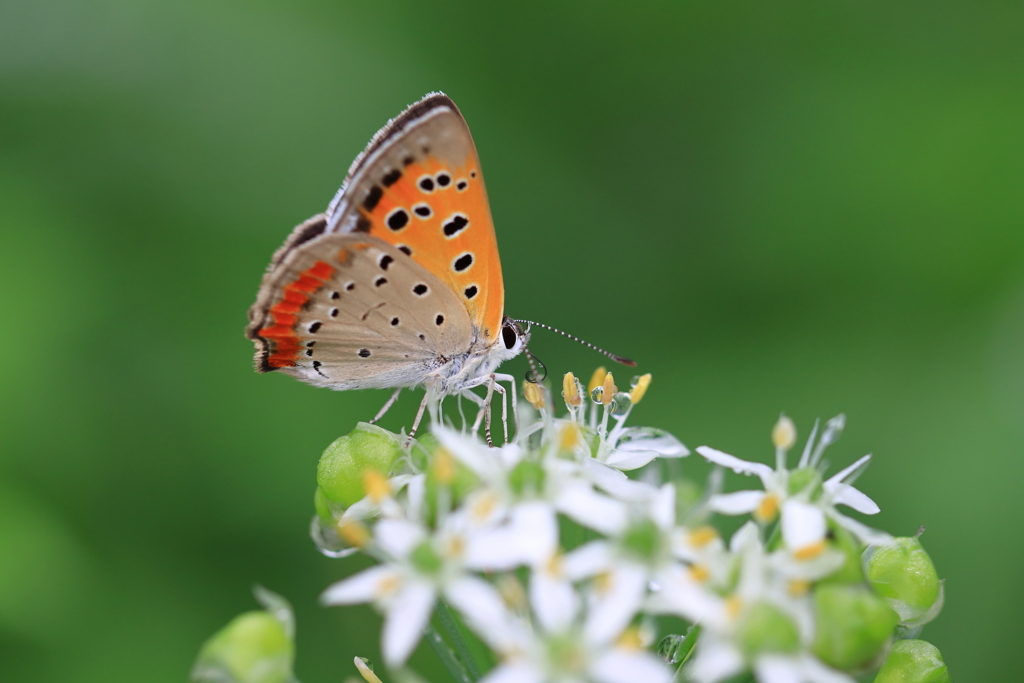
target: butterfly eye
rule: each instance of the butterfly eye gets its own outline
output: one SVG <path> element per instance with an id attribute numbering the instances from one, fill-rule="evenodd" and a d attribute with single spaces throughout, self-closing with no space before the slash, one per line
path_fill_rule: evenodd
<path id="1" fill-rule="evenodd" d="M 502 329 L 502 337 L 503 343 L 507 350 L 511 350 L 515 347 L 519 340 L 519 336 L 512 324 L 505 324 Z"/>

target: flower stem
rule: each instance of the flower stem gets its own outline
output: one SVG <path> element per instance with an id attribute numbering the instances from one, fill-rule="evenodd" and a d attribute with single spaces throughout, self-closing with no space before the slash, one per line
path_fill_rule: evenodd
<path id="1" fill-rule="evenodd" d="M 435 612 L 450 640 L 453 644 L 458 657 L 467 672 L 470 681 L 474 682 L 480 679 L 481 675 L 459 626 L 446 602 L 442 600 L 438 600 L 435 607 Z"/>
<path id="2" fill-rule="evenodd" d="M 682 642 L 677 646 L 676 651 L 682 655 L 679 661 L 675 676 L 673 678 L 673 683 L 680 683 L 688 680 L 683 671 L 683 667 L 692 655 L 697 641 L 701 632 L 701 627 L 697 624 L 693 624 L 688 630 Z"/>
<path id="3" fill-rule="evenodd" d="M 448 646 L 438 632 L 432 626 L 428 626 L 426 633 L 426 638 L 429 643 L 450 674 L 457 683 L 474 683 L 474 679 L 471 679 L 453 651 Z"/>

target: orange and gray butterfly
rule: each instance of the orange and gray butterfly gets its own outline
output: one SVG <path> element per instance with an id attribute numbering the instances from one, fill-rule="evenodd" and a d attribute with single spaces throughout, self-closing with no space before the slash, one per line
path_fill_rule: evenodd
<path id="1" fill-rule="evenodd" d="M 353 164 L 348 178 L 324 215 L 316 216 L 297 227 L 273 259 L 251 311 L 247 335 L 257 344 L 256 368 L 263 372 L 280 369 L 307 382 L 339 389 L 413 386 L 434 378 L 447 390 L 464 386 L 520 352 L 527 338 L 515 323 L 503 317 L 503 286 L 495 236 L 478 160 L 469 130 L 453 102 L 442 94 L 430 94 L 387 125 Z"/>

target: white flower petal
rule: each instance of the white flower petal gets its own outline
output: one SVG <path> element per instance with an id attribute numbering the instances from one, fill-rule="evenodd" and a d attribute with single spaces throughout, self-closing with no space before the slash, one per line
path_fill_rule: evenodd
<path id="1" fill-rule="evenodd" d="M 608 569 L 613 563 L 610 543 L 603 541 L 592 541 L 572 551 L 563 557 L 561 561 L 561 570 L 563 575 L 571 581 L 576 581 L 594 576 Z"/>
<path id="2" fill-rule="evenodd" d="M 614 535 L 625 527 L 627 520 L 627 511 L 625 506 L 620 502 L 596 492 L 588 485 L 580 483 L 567 486 L 558 496 L 555 503 L 557 509 L 578 523 L 608 535 Z"/>
<path id="3" fill-rule="evenodd" d="M 556 633 L 564 631 L 574 621 L 578 608 L 578 601 L 575 590 L 569 582 L 542 569 L 535 569 L 531 574 L 529 586 L 530 603 L 537 618 L 545 632 Z"/>
<path id="4" fill-rule="evenodd" d="M 604 654 L 596 657 L 590 668 L 590 675 L 593 680 L 603 683 L 669 683 L 672 676 L 666 664 L 651 654 L 644 651 L 628 651 L 621 649 L 614 649 Z"/>
<path id="5" fill-rule="evenodd" d="M 620 560 L 602 580 L 611 583 L 604 591 L 595 590 L 595 599 L 584 625 L 584 636 L 591 645 L 598 646 L 609 642 L 622 632 L 641 606 L 646 592 L 647 582 L 647 572 L 645 568 Z"/>
<path id="6" fill-rule="evenodd" d="M 648 484 L 630 479 L 619 470 L 592 458 L 588 458 L 581 463 L 585 476 L 599 488 L 619 500 L 627 502 L 635 501 L 640 502 L 650 499 L 654 494 L 656 489 Z"/>
<path id="7" fill-rule="evenodd" d="M 748 475 L 755 474 L 762 480 L 766 488 L 770 487 L 774 472 L 772 468 L 762 463 L 746 461 L 707 446 L 701 446 L 696 449 L 698 453 L 711 462 L 733 470 L 734 472 Z"/>
<path id="8" fill-rule="evenodd" d="M 718 494 L 710 497 L 708 505 L 710 510 L 728 515 L 738 515 L 753 512 L 760 504 L 766 493 L 762 491 L 751 491 L 747 490 L 724 494 Z"/>
<path id="9" fill-rule="evenodd" d="M 411 518 L 416 521 L 421 521 L 425 511 L 426 489 L 426 474 L 418 474 L 409 482 L 407 490 L 408 504 L 408 511 Z"/>
<path id="10" fill-rule="evenodd" d="M 465 617 L 468 625 L 494 649 L 502 651 L 509 647 L 512 641 L 509 616 L 499 593 L 492 585 L 481 579 L 475 577 L 465 576 L 451 582 L 445 589 L 444 594 L 449 603 Z"/>
<path id="11" fill-rule="evenodd" d="M 782 537 L 787 547 L 794 551 L 823 542 L 827 528 L 824 512 L 812 505 L 793 500 L 785 501 L 782 509 L 781 520 Z"/>
<path id="12" fill-rule="evenodd" d="M 644 466 L 658 457 L 659 453 L 653 450 L 639 451 L 625 451 L 620 449 L 614 451 L 605 459 L 605 463 L 619 470 L 626 471 L 637 469 Z"/>
<path id="13" fill-rule="evenodd" d="M 386 664 L 390 667 L 402 666 L 419 641 L 426 626 L 435 601 L 435 592 L 432 586 L 424 582 L 415 581 L 410 583 L 398 593 L 389 605 L 385 616 L 382 634 L 382 653 Z"/>
<path id="14" fill-rule="evenodd" d="M 659 488 L 656 497 L 651 501 L 650 512 L 651 518 L 658 527 L 663 530 L 671 529 L 675 522 L 675 485 L 668 483 Z"/>
<path id="15" fill-rule="evenodd" d="M 336 583 L 327 588 L 321 596 L 320 601 L 324 604 L 332 605 L 365 603 L 382 598 L 389 592 L 388 588 L 397 589 L 401 584 L 401 575 L 395 566 L 390 564 L 372 567 Z"/>
<path id="16" fill-rule="evenodd" d="M 554 554 L 558 541 L 558 531 L 555 513 L 551 506 L 542 502 L 529 502 L 514 507 L 509 523 L 490 531 L 481 532 L 472 536 L 468 542 L 465 559 L 467 566 L 484 571 L 508 570 L 523 565 L 533 565 L 546 560 Z"/>
<path id="17" fill-rule="evenodd" d="M 544 683 L 544 674 L 539 670 L 524 663 L 516 663 L 512 664 L 504 664 L 500 665 L 487 674 L 479 683 Z"/>
<path id="18" fill-rule="evenodd" d="M 424 529 L 421 525 L 411 521 L 398 519 L 385 519 L 378 522 L 374 528 L 374 536 L 377 543 L 389 556 L 396 558 L 405 558 L 426 536 Z"/>
<path id="19" fill-rule="evenodd" d="M 760 547 L 760 534 L 758 526 L 752 521 L 748 521 L 736 531 L 730 540 L 730 550 L 734 553 L 742 552 L 748 548 L 754 546 Z"/>
<path id="20" fill-rule="evenodd" d="M 688 675 L 697 683 L 717 683 L 741 672 L 745 669 L 743 656 L 737 649 L 730 644 L 712 639 L 705 635 L 698 644 L 696 655 L 687 668 Z"/>
<path id="21" fill-rule="evenodd" d="M 728 618 L 724 600 L 716 594 L 703 588 L 690 578 L 686 571 L 682 567 L 676 566 L 658 573 L 655 579 L 660 588 L 659 592 L 649 598 L 650 608 L 660 613 L 669 613 L 678 615 L 690 621 L 702 623 L 705 627 L 713 629 L 723 629 L 727 626 Z"/>
<path id="22" fill-rule="evenodd" d="M 836 485 L 843 482 L 854 473 L 863 470 L 871 459 L 871 455 L 869 454 L 862 457 L 855 462 L 831 477 L 823 483 L 823 488 L 828 491 Z"/>
<path id="23" fill-rule="evenodd" d="M 874 529 L 836 511 L 832 510 L 829 515 L 835 522 L 850 532 L 866 545 L 870 546 L 883 545 L 892 542 L 892 536 L 886 532 Z"/>
<path id="24" fill-rule="evenodd" d="M 832 500 L 834 504 L 841 504 L 846 505 L 859 512 L 871 515 L 876 514 L 880 512 L 880 507 L 868 496 L 852 486 L 845 484 L 839 484 L 832 493 Z"/>
<path id="25" fill-rule="evenodd" d="M 797 660 L 791 657 L 775 655 L 761 655 L 755 662 L 754 667 L 759 683 L 804 683 L 804 678 Z"/>
<path id="26" fill-rule="evenodd" d="M 630 452 L 654 451 L 659 457 L 677 458 L 689 455 L 690 451 L 673 435 L 663 430 L 647 427 L 632 427 L 624 430 L 616 443 L 616 450 Z"/>
<path id="27" fill-rule="evenodd" d="M 466 437 L 448 428 L 436 424 L 432 429 L 433 434 L 437 437 L 439 442 L 460 462 L 486 481 L 492 482 L 500 478 L 502 468 L 498 460 L 494 458 L 485 445 L 475 439 Z"/>

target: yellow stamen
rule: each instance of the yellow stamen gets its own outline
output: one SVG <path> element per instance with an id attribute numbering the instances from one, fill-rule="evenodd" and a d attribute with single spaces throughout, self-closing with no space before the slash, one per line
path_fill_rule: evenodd
<path id="1" fill-rule="evenodd" d="M 561 553 L 555 553 L 549 560 L 546 565 L 546 570 L 551 577 L 557 578 L 561 576 L 562 568 L 562 557 Z"/>
<path id="2" fill-rule="evenodd" d="M 797 435 L 795 425 L 791 419 L 782 414 L 772 430 L 772 440 L 775 447 L 779 449 L 788 450 L 794 445 Z"/>
<path id="3" fill-rule="evenodd" d="M 797 579 L 789 580 L 788 591 L 792 597 L 801 597 L 807 594 L 811 587 L 811 582 L 807 580 Z"/>
<path id="4" fill-rule="evenodd" d="M 475 499 L 470 509 L 470 514 L 474 521 L 480 523 L 484 521 L 489 517 L 496 507 L 498 503 L 498 497 L 492 490 L 488 490 Z"/>
<path id="5" fill-rule="evenodd" d="M 614 378 L 612 373 L 608 372 L 605 376 L 603 384 L 603 392 L 601 400 L 602 404 L 609 405 L 618 389 L 614 383 Z"/>
<path id="6" fill-rule="evenodd" d="M 802 547 L 794 551 L 794 558 L 801 561 L 812 559 L 822 554 L 825 549 L 825 540 L 821 540 Z"/>
<path id="7" fill-rule="evenodd" d="M 496 585 L 499 594 L 506 605 L 514 610 L 524 609 L 528 602 L 525 590 L 517 578 L 511 574 L 502 574 L 498 579 Z"/>
<path id="8" fill-rule="evenodd" d="M 386 598 L 398 592 L 402 585 L 402 581 L 398 576 L 391 574 L 383 577 L 377 584 L 374 591 L 376 599 L 381 599 Z"/>
<path id="9" fill-rule="evenodd" d="M 753 513 L 754 518 L 760 523 L 765 524 L 772 522 L 778 515 L 780 501 L 778 495 L 774 493 L 768 493 L 762 499 Z"/>
<path id="10" fill-rule="evenodd" d="M 362 479 L 363 486 L 366 493 L 374 503 L 379 503 L 391 494 L 391 490 L 390 485 L 385 475 L 375 469 L 368 469 L 363 472 Z"/>
<path id="11" fill-rule="evenodd" d="M 559 436 L 559 448 L 563 451 L 573 451 L 579 442 L 580 438 L 580 433 L 579 429 L 575 423 L 567 422 L 562 429 Z"/>
<path id="12" fill-rule="evenodd" d="M 338 523 L 336 528 L 338 535 L 347 543 L 353 547 L 362 548 L 369 542 L 370 536 L 369 530 L 360 522 L 353 520 L 343 520 Z"/>
<path id="13" fill-rule="evenodd" d="M 639 378 L 636 385 L 632 389 L 630 395 L 631 401 L 633 405 L 637 404 L 643 397 L 651 382 L 652 376 L 649 372 Z"/>
<path id="14" fill-rule="evenodd" d="M 437 481 L 443 485 L 449 485 L 454 481 L 456 474 L 456 463 L 454 457 L 447 449 L 440 447 L 434 452 L 431 467 L 432 473 Z"/>
<path id="15" fill-rule="evenodd" d="M 562 395 L 565 402 L 568 407 L 573 408 L 580 406 L 582 402 L 582 398 L 579 394 L 577 383 L 575 378 L 572 372 L 567 372 L 563 378 L 563 388 Z"/>
<path id="16" fill-rule="evenodd" d="M 365 658 L 356 656 L 354 659 L 355 666 L 364 680 L 368 683 L 382 683 L 381 679 L 373 672 L 369 665 L 369 660 Z"/>
<path id="17" fill-rule="evenodd" d="M 462 557 L 465 551 L 465 541 L 463 537 L 459 535 L 455 535 L 447 540 L 445 547 L 445 554 L 448 559 L 456 560 Z"/>
<path id="18" fill-rule="evenodd" d="M 694 529 L 689 532 L 688 540 L 690 545 L 698 549 L 703 547 L 710 543 L 719 537 L 717 530 L 713 527 L 709 526 L 702 526 Z"/>
<path id="19" fill-rule="evenodd" d="M 614 584 L 613 578 L 610 572 L 603 572 L 595 577 L 595 587 L 599 594 L 606 594 L 611 590 Z"/>
<path id="20" fill-rule="evenodd" d="M 588 385 L 588 395 L 593 393 L 593 390 L 599 386 L 603 386 L 607 372 L 605 368 L 602 366 L 597 368 L 593 374 Z"/>
<path id="21" fill-rule="evenodd" d="M 739 616 L 742 609 L 742 601 L 736 596 L 735 595 L 728 597 L 725 601 L 726 612 L 730 619 L 734 619 Z"/>
<path id="22" fill-rule="evenodd" d="M 523 394 L 527 401 L 535 408 L 539 410 L 545 407 L 544 393 L 542 388 L 539 384 L 530 382 L 524 382 L 523 387 Z"/>
<path id="23" fill-rule="evenodd" d="M 689 573 L 692 579 L 700 583 L 705 582 L 710 576 L 710 570 L 706 565 L 700 564 L 694 564 L 689 567 Z"/>
<path id="24" fill-rule="evenodd" d="M 631 626 L 622 633 L 617 640 L 616 644 L 623 649 L 636 651 L 642 649 L 644 645 L 640 627 L 638 626 Z"/>

